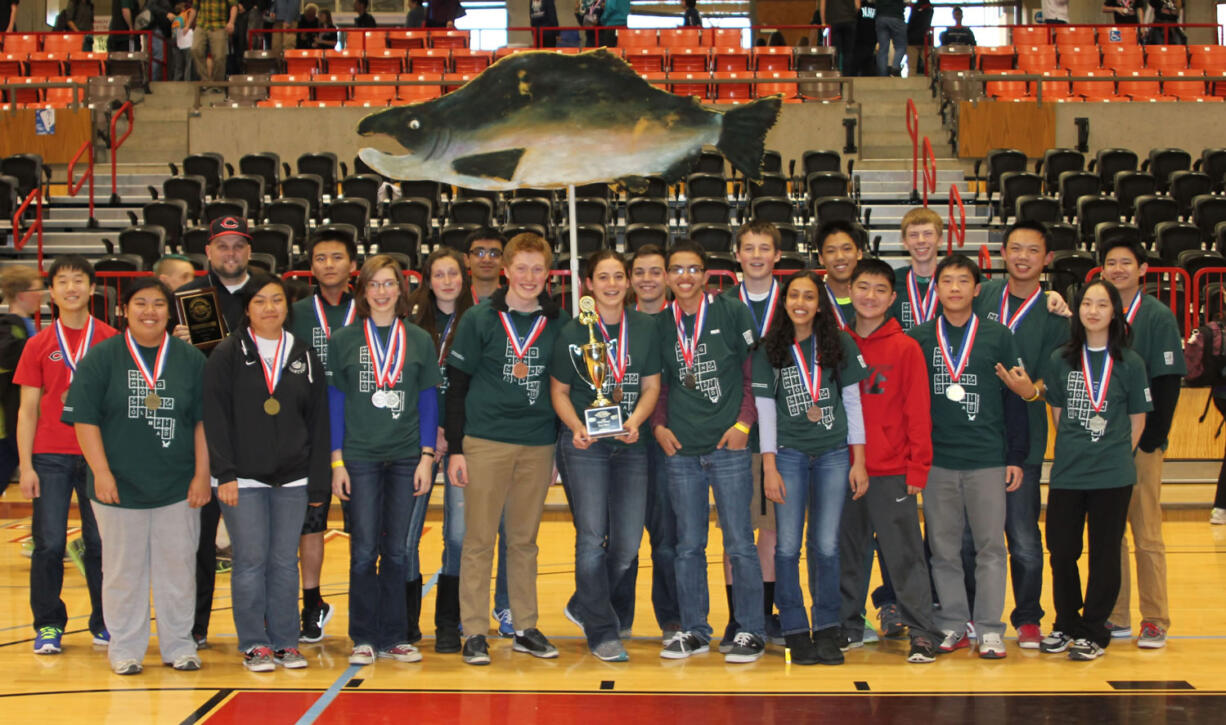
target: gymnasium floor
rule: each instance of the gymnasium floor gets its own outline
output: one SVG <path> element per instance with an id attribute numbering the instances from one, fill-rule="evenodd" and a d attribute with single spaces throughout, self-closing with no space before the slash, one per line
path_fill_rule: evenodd
<path id="1" fill-rule="evenodd" d="M 184 674 L 159 666 L 154 642 L 140 677 L 112 676 L 103 650 L 92 647 L 85 626 L 87 603 L 83 576 L 67 563 L 64 596 L 71 618 L 61 656 L 34 656 L 28 604 L 28 562 L 19 543 L 29 534 L 28 517 L 0 519 L 0 672 L 0 710 L 8 723 L 136 723 L 155 722 L 368 723 L 400 721 L 486 723 L 632 723 L 638 718 L 674 718 L 707 723 L 794 722 L 873 718 L 876 722 L 1006 723 L 1077 722 L 1165 724 L 1226 722 L 1226 626 L 1220 593 L 1226 581 L 1226 527 L 1210 527 L 1206 515 L 1173 514 L 1166 524 L 1173 629 L 1167 649 L 1146 652 L 1117 639 L 1104 658 L 1089 664 L 1017 649 L 1010 629 L 1007 660 L 985 663 L 966 652 L 943 656 L 931 665 L 906 664 L 906 640 L 888 641 L 849 652 L 844 667 L 804 667 L 785 664 L 781 648 L 770 647 L 762 660 L 750 665 L 726 665 L 716 652 L 679 662 L 659 659 L 659 634 L 650 610 L 650 554 L 645 541 L 639 583 L 639 609 L 628 663 L 604 664 L 590 655 L 576 629 L 560 611 L 573 586 L 573 529 L 562 514 L 549 514 L 542 525 L 539 588 L 542 629 L 562 651 L 558 660 L 543 661 L 510 651 L 509 641 L 492 638 L 492 666 L 482 668 L 463 665 L 458 655 L 435 655 L 430 636 L 422 644 L 424 660 L 414 665 L 384 661 L 362 668 L 347 665 L 346 610 L 347 538 L 330 533 L 323 579 L 325 598 L 338 609 L 321 644 L 304 646 L 310 668 L 256 675 L 241 668 L 230 613 L 228 575 L 219 576 L 209 649 L 202 650 L 203 670 Z M 711 621 L 719 632 L 726 620 L 718 529 L 711 529 Z M 433 512 L 421 547 L 428 586 L 441 555 L 441 528 Z M 422 628 L 432 635 L 433 594 L 426 594 Z M 16 501 L 14 486 L 3 499 Z"/>

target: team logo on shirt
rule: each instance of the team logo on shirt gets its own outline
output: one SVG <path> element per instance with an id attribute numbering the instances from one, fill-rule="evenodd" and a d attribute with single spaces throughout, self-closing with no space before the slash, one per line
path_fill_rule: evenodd
<path id="1" fill-rule="evenodd" d="M 806 390 L 798 369 L 792 364 L 780 371 L 781 379 L 786 396 L 787 411 L 790 417 L 797 417 L 804 416 L 809 408 L 814 405 L 811 394 Z M 825 402 L 830 402 L 830 388 L 822 386 L 818 395 L 818 403 L 821 413 L 820 423 L 828 430 L 832 429 L 835 422 L 834 405 L 821 405 Z"/>
<path id="2" fill-rule="evenodd" d="M 323 328 L 317 326 L 312 328 L 312 346 L 320 360 L 321 364 L 326 368 L 328 355 L 328 337 Z"/>
<path id="3" fill-rule="evenodd" d="M 1065 409 L 1065 416 L 1070 420 L 1077 421 L 1089 434 L 1092 442 L 1098 442 L 1105 432 L 1105 426 L 1097 430 L 1089 423 L 1092 416 L 1099 415 L 1105 418 L 1110 404 L 1105 399 L 1101 409 L 1096 415 L 1086 391 L 1086 384 L 1084 374 L 1079 370 L 1072 370 L 1067 377 L 1066 386 L 1067 399 Z"/>
<path id="4" fill-rule="evenodd" d="M 971 390 L 977 388 L 977 374 L 965 372 L 959 377 L 958 384 L 967 389 L 963 398 L 958 404 L 966 413 L 969 421 L 974 421 L 980 411 L 980 394 Z M 933 394 L 944 400 L 946 388 L 954 383 L 942 357 L 939 346 L 933 348 L 932 354 L 933 378 Z"/>
<path id="5" fill-rule="evenodd" d="M 722 391 L 718 377 L 718 367 L 715 361 L 701 359 L 707 351 L 707 344 L 699 342 L 695 349 L 693 373 L 696 380 L 697 389 L 706 396 L 711 403 L 716 404 L 722 397 Z M 676 376 L 676 385 L 683 388 L 687 371 L 685 360 L 679 344 L 674 342 L 673 349 L 678 368 Z"/>
<path id="6" fill-rule="evenodd" d="M 128 370 L 128 386 L 130 393 L 127 399 L 127 418 L 131 420 L 145 419 L 154 430 L 163 448 L 169 447 L 175 438 L 175 418 L 159 415 L 164 411 L 173 411 L 175 407 L 175 399 L 164 394 L 166 380 L 160 379 L 156 382 L 156 390 L 151 390 L 139 370 Z M 146 398 L 153 392 L 157 393 L 160 401 L 157 410 L 150 410 L 146 405 Z"/>
<path id="7" fill-rule="evenodd" d="M 375 372 L 370 359 L 369 348 L 365 345 L 361 345 L 359 353 L 359 392 L 364 395 L 373 393 L 377 389 Z M 387 402 L 383 407 L 391 412 L 393 419 L 398 419 L 405 409 L 405 396 L 403 392 L 397 391 L 387 391 L 391 394 L 383 399 Z"/>
<path id="8" fill-rule="evenodd" d="M 527 349 L 522 359 L 517 357 L 508 338 L 504 348 L 504 362 L 502 370 L 503 382 L 522 387 L 528 399 L 530 405 L 534 405 L 539 397 L 541 390 L 541 380 L 544 374 L 545 367 L 541 361 L 541 352 L 539 347 L 534 346 Z M 527 375 L 521 379 L 514 376 L 514 369 L 517 362 L 522 362 L 526 364 L 528 369 Z"/>
<path id="9" fill-rule="evenodd" d="M 294 360 L 288 367 L 289 371 L 294 374 L 302 374 L 306 369 L 306 363 L 302 360 Z"/>

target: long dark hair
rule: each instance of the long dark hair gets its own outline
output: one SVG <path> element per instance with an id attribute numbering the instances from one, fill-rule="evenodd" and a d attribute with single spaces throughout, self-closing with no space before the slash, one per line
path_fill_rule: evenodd
<path id="1" fill-rule="evenodd" d="M 462 277 L 462 287 L 456 303 L 450 336 L 453 336 L 458 322 L 463 313 L 473 305 L 470 277 L 463 257 L 459 251 L 449 247 L 441 247 L 428 255 L 422 266 L 423 281 L 412 293 L 409 299 L 410 320 L 430 334 L 438 351 L 442 352 L 449 341 L 441 339 L 442 331 L 436 326 L 436 316 L 438 312 L 437 301 L 430 283 L 433 267 L 439 260 L 446 258 L 452 259 L 459 267 Z"/>
<path id="2" fill-rule="evenodd" d="M 1098 278 L 1082 287 L 1075 297 L 1072 309 L 1073 316 L 1070 322 L 1070 337 L 1063 350 L 1063 357 L 1071 368 L 1076 369 L 1081 365 L 1081 353 L 1086 341 L 1086 331 L 1079 314 L 1080 308 L 1087 291 L 1097 286 L 1103 287 L 1107 292 L 1113 308 L 1112 319 L 1108 328 L 1108 353 L 1117 361 L 1122 360 L 1123 350 L 1128 344 L 1131 332 L 1124 313 L 1122 299 L 1116 287 L 1106 279 Z"/>
<path id="3" fill-rule="evenodd" d="M 813 322 L 813 333 L 817 338 L 819 364 L 837 374 L 843 359 L 843 354 L 838 325 L 829 307 L 832 303 L 825 284 L 814 271 L 803 270 L 789 277 L 784 284 L 778 304 L 784 314 L 776 319 L 761 342 L 768 360 L 774 368 L 782 369 L 792 362 L 791 349 L 795 339 L 795 328 L 790 318 L 786 314 L 786 299 L 788 290 L 797 280 L 807 279 L 817 287 L 818 309 Z"/>

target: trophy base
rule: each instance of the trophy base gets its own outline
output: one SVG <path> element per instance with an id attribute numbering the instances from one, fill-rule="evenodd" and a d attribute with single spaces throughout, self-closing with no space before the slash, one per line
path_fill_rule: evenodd
<path id="1" fill-rule="evenodd" d="M 606 407 L 590 408 L 583 411 L 586 430 L 591 438 L 611 437 L 625 434 L 624 422 L 622 416 L 622 410 L 619 404 Z"/>

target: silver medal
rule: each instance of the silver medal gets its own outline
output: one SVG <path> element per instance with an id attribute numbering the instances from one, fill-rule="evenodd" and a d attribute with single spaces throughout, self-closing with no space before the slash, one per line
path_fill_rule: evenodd
<path id="1" fill-rule="evenodd" d="M 957 383 L 952 383 L 946 387 L 945 392 L 947 399 L 955 403 L 960 402 L 965 398 L 966 393 L 964 387 Z"/>
<path id="2" fill-rule="evenodd" d="M 400 401 L 400 392 L 390 390 L 385 392 L 384 407 L 388 409 L 395 409 L 399 407 Z"/>
<path id="3" fill-rule="evenodd" d="M 386 395 L 383 390 L 377 390 L 371 395 L 371 400 L 373 407 L 381 409 L 387 407 Z"/>
<path id="4" fill-rule="evenodd" d="M 1098 415 L 1093 415 L 1088 422 L 1088 427 L 1091 432 L 1095 434 L 1102 434 L 1105 430 L 1107 426 L 1107 421 L 1105 418 Z"/>

